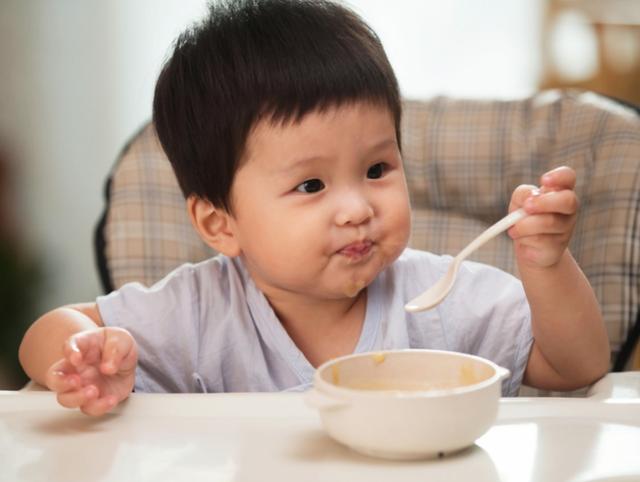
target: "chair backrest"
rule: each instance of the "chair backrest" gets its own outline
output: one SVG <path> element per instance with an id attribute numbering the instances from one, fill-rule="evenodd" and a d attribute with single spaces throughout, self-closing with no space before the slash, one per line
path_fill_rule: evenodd
<path id="1" fill-rule="evenodd" d="M 510 101 L 465 100 L 440 97 L 424 101 L 405 101 L 402 121 L 403 155 L 413 207 L 412 246 L 434 252 L 455 254 L 475 236 L 506 213 L 510 196 L 516 185 L 536 183 L 542 173 L 559 165 L 569 165 L 578 172 L 576 191 L 582 203 L 570 250 L 589 279 L 601 304 L 614 356 L 630 334 L 638 310 L 640 291 L 640 118 L 632 109 L 592 93 L 548 91 L 528 98 Z M 184 201 L 170 166 L 157 140 L 153 127 L 150 123 L 140 131 L 125 148 L 110 174 L 106 189 L 106 209 L 96 231 L 96 252 L 105 292 L 130 281 L 151 284 L 182 263 L 202 260 L 214 254 L 196 235 L 187 217 Z M 517 275 L 511 242 L 504 234 L 476 252 L 473 259 L 494 265 Z"/>
<path id="2" fill-rule="evenodd" d="M 171 166 L 158 140 L 152 124 L 146 124 L 124 147 L 106 182 L 105 189 L 105 209 L 95 231 L 94 244 L 99 273 L 104 291 L 109 292 L 130 281 L 138 281 L 149 286 L 163 277 L 173 269 L 186 262 L 197 262 L 215 254 L 198 236 L 189 221 L 184 198 L 179 188 Z"/>

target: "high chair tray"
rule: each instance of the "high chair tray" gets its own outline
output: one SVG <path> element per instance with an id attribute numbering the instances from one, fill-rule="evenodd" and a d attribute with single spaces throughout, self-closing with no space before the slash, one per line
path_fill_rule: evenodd
<path id="1" fill-rule="evenodd" d="M 97 419 L 58 406 L 54 395 L 48 392 L 6 392 L 0 392 L 0 480 L 15 481 L 209 481 L 345 481 L 366 480 L 370 482 L 395 480 L 446 481 L 623 481 L 640 480 L 640 398 L 611 399 L 594 397 L 583 399 L 551 398 L 501 399 L 497 423 L 469 449 L 443 458 L 413 462 L 384 461 L 357 454 L 330 439 L 322 429 L 317 413 L 305 405 L 300 394 L 207 394 L 151 395 L 135 394 L 112 414 Z"/>

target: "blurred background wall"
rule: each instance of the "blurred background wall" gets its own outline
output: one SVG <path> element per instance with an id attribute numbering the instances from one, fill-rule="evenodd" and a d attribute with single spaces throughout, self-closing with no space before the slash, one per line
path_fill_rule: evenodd
<path id="1" fill-rule="evenodd" d="M 206 14 L 206 0 L 4 0 L 0 1 L 0 280 L 0 356 L 0 388 L 19 386 L 24 380 L 14 364 L 15 351 L 24 328 L 41 312 L 63 304 L 94 299 L 100 293 L 92 249 L 92 232 L 103 206 L 102 187 L 117 154 L 126 141 L 150 116 L 153 87 L 161 65 L 177 33 Z M 351 0 L 346 2 L 366 18 L 381 37 L 397 74 L 404 97 L 420 98 L 443 94 L 468 97 L 511 98 L 529 95 L 542 87 L 577 85 L 638 102 L 640 42 L 638 35 L 637 1 L 478 0 Z"/>

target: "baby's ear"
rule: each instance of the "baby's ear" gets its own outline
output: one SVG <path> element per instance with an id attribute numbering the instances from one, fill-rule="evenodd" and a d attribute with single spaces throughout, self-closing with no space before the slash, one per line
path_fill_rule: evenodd
<path id="1" fill-rule="evenodd" d="M 205 243 L 220 253 L 230 257 L 238 256 L 241 252 L 230 221 L 231 216 L 225 209 L 217 208 L 209 201 L 191 194 L 187 200 L 187 207 L 191 222 Z"/>

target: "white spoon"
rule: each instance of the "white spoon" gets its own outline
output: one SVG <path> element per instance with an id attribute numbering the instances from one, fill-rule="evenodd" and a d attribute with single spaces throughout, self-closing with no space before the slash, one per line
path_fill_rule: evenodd
<path id="1" fill-rule="evenodd" d="M 504 231 L 528 215 L 522 207 L 506 216 L 487 229 L 462 250 L 452 261 L 445 275 L 432 286 L 428 289 L 405 305 L 405 310 L 411 312 L 423 311 L 432 308 L 441 302 L 447 295 L 450 291 L 454 283 L 461 262 L 473 252 L 495 236 Z"/>

